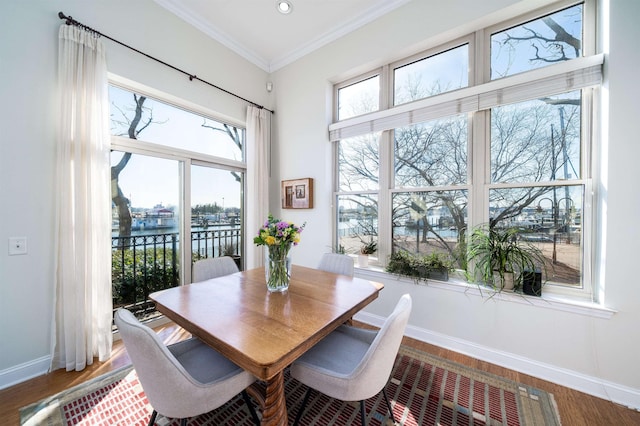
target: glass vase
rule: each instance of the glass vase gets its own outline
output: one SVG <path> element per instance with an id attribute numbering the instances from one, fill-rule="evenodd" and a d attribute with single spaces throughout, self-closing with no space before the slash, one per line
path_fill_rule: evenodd
<path id="1" fill-rule="evenodd" d="M 288 289 L 291 272 L 291 264 L 290 245 L 280 246 L 281 245 L 265 246 L 265 276 L 267 288 L 270 292 L 283 292 Z"/>

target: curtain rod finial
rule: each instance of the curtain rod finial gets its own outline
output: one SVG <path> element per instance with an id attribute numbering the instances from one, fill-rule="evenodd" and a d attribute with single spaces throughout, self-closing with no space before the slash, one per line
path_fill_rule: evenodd
<path id="1" fill-rule="evenodd" d="M 63 19 L 67 21 L 65 22 L 67 25 L 71 25 L 73 22 L 73 18 L 70 16 L 65 16 L 63 12 L 60 11 L 58 14 L 58 17 L 61 19 Z"/>

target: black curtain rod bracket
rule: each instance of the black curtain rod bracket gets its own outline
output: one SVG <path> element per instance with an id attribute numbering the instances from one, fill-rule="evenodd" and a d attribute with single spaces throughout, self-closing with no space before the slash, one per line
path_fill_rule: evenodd
<path id="1" fill-rule="evenodd" d="M 165 62 L 141 51 L 106 35 L 96 30 L 81 23 L 60 11 L 57 16 L 62 20 L 65 20 L 66 25 L 73 25 L 95 34 L 95 35 L 103 37 L 149 58 L 187 76 L 190 81 L 197 80 L 214 88 L 244 101 L 260 109 L 264 109 L 273 114 L 273 110 L 268 109 L 261 105 L 255 103 L 236 94 L 226 90 L 207 81 L 200 79 L 194 74 L 189 73 L 183 70 Z"/>

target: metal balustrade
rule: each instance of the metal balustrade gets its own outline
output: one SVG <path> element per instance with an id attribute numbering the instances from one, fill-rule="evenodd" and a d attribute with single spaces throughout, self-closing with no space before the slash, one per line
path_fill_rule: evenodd
<path id="1" fill-rule="evenodd" d="M 120 307 L 124 307 L 132 311 L 138 318 L 143 320 L 152 318 L 158 315 L 154 303 L 148 299 L 148 295 L 156 291 L 181 285 L 180 278 L 180 233 L 161 233 L 163 234 L 135 235 L 124 237 L 117 236 L 112 237 L 112 294 L 114 311 Z M 219 229 L 200 230 L 191 232 L 192 262 L 203 258 L 227 255 L 234 258 L 241 270 L 241 246 L 242 236 L 240 227 Z"/>

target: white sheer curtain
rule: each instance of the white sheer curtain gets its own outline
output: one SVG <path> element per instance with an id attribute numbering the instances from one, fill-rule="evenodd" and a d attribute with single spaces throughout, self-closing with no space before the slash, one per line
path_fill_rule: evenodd
<path id="1" fill-rule="evenodd" d="M 246 153 L 247 157 L 247 200 L 245 213 L 246 219 L 246 265 L 247 269 L 253 268 L 263 265 L 262 248 L 253 245 L 253 239 L 266 219 L 268 214 L 269 188 L 269 161 L 270 133 L 270 111 L 250 105 L 247 111 L 246 135 L 247 145 Z"/>
<path id="2" fill-rule="evenodd" d="M 55 243 L 55 299 L 52 344 L 52 358 L 51 369 L 81 370 L 92 363 L 95 355 L 102 361 L 110 357 L 112 344 L 111 323 L 112 319 L 111 272 L 109 123 L 108 82 L 104 48 L 102 42 L 93 34 L 76 27 L 63 24 L 59 32 L 58 84 L 59 94 L 59 127 L 57 141 L 57 171 L 55 191 L 56 204 Z"/>

